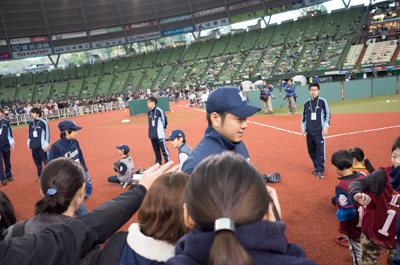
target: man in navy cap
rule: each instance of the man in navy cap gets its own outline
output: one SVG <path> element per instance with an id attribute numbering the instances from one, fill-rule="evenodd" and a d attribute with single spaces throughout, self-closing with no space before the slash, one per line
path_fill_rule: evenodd
<path id="1" fill-rule="evenodd" d="M 122 188 L 126 188 L 128 184 L 132 183 L 132 177 L 134 173 L 134 164 L 132 158 L 128 154 L 130 150 L 129 146 L 123 144 L 115 147 L 118 149 L 118 153 L 121 157 L 121 161 L 116 161 L 120 163 L 114 163 L 114 170 L 119 174 L 112 176 L 108 177 L 108 182 L 115 183 L 120 183 L 122 187 Z"/>
<path id="2" fill-rule="evenodd" d="M 72 159 L 82 164 L 85 170 L 86 176 L 86 197 L 90 197 L 92 190 L 92 185 L 81 149 L 80 150 L 79 142 L 76 140 L 78 132 L 82 127 L 76 125 L 74 121 L 69 120 L 65 120 L 60 122 L 58 126 L 60 130 L 60 135 L 61 139 L 57 140 L 51 147 L 48 159 L 48 163 L 49 162 L 59 157 L 67 157 Z M 82 203 L 81 207 L 77 210 L 76 215 L 79 216 L 87 213 L 87 209 L 84 203 Z"/>
<path id="3" fill-rule="evenodd" d="M 248 160 L 250 160 L 248 152 L 246 147 L 242 140 L 244 132 L 247 127 L 247 118 L 253 115 L 262 109 L 253 105 L 247 103 L 246 98 L 238 88 L 234 87 L 220 87 L 209 94 L 206 107 L 208 125 L 204 137 L 196 147 L 183 165 L 181 170 L 186 173 L 191 174 L 194 169 L 202 160 L 210 155 L 221 153 L 225 151 L 232 151 L 243 156 Z"/>
<path id="4" fill-rule="evenodd" d="M 173 148 L 178 148 L 179 154 L 178 156 L 180 164 L 180 169 L 182 169 L 182 166 L 192 152 L 192 148 L 186 144 L 185 134 L 182 130 L 176 129 L 171 132 L 169 138 L 166 139 L 166 141 L 171 141 L 171 144 Z"/>

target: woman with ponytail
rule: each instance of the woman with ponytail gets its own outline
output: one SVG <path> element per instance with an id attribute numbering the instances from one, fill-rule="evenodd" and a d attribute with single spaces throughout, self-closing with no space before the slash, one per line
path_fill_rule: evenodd
<path id="1" fill-rule="evenodd" d="M 230 152 L 226 152 L 205 158 L 195 169 L 189 179 L 184 198 L 184 219 L 186 226 L 193 229 L 191 233 L 184 235 L 177 243 L 174 256 L 167 261 L 166 265 L 201 264 L 217 265 L 232 264 L 239 265 L 276 264 L 317 264 L 311 260 L 306 258 L 304 250 L 296 244 L 286 242 L 285 235 L 286 224 L 280 221 L 280 208 L 275 190 L 266 186 L 259 173 L 254 166 L 241 156 Z"/>
<path id="2" fill-rule="evenodd" d="M 374 168 L 368 159 L 366 158 L 362 149 L 358 147 L 353 147 L 355 148 L 351 148 L 349 151 L 353 158 L 353 170 L 364 174 L 367 175 L 368 175 L 376 170 Z"/>
<path id="3" fill-rule="evenodd" d="M 49 162 L 43 170 L 41 175 L 40 190 L 42 197 L 35 205 L 34 217 L 27 221 L 18 222 L 14 225 L 9 227 L 6 232 L 4 240 L 10 239 L 14 237 L 19 237 L 28 234 L 34 234 L 40 231 L 44 228 L 53 224 L 61 223 L 74 217 L 74 214 L 82 203 L 85 195 L 85 186 L 86 180 L 85 171 L 82 165 L 69 158 L 60 157 Z M 85 258 L 81 260 L 79 264 L 93 264 L 101 250 L 100 245 L 96 249 L 88 253 Z"/>

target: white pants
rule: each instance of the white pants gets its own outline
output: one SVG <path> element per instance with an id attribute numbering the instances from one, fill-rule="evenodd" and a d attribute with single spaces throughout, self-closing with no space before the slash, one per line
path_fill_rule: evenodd
<path id="1" fill-rule="evenodd" d="M 361 265 L 361 254 L 362 256 L 361 244 L 354 240 L 349 237 L 347 237 L 348 239 L 349 245 L 349 249 L 351 256 L 352 254 L 353 260 L 354 265 Z"/>

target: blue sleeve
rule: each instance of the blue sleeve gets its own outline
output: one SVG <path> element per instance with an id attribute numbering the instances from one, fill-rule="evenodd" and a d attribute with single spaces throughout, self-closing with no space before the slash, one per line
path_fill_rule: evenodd
<path id="1" fill-rule="evenodd" d="M 85 161 L 83 155 L 81 148 L 80 150 L 79 142 L 77 142 L 78 144 L 79 155 L 79 159 L 80 163 L 84 166 L 86 172 L 87 171 L 89 170 L 87 169 Z"/>
<path id="2" fill-rule="evenodd" d="M 126 173 L 127 169 L 127 167 L 125 163 L 121 162 L 120 165 L 118 173 L 122 175 L 124 175 Z"/>
<path id="3" fill-rule="evenodd" d="M 322 123 L 322 128 L 325 129 L 329 128 L 330 122 L 330 115 L 331 117 L 329 106 L 326 100 L 324 98 L 323 100 L 323 104 L 324 104 L 322 109 L 323 111 L 323 117 L 321 117 Z"/>
<path id="4" fill-rule="evenodd" d="M 53 144 L 50 149 L 49 155 L 48 158 L 48 162 L 49 162 L 59 157 L 60 157 L 60 153 L 57 147 Z"/>
<path id="5" fill-rule="evenodd" d="M 44 133 L 45 131 L 45 136 L 42 142 L 42 146 L 43 148 L 45 147 L 49 147 L 50 139 L 49 128 L 47 122 L 43 120 L 44 125 L 45 123 Z"/>
<path id="6" fill-rule="evenodd" d="M 400 166 L 399 166 L 392 170 L 392 172 L 388 175 L 392 178 L 389 181 L 393 188 L 394 189 L 397 191 L 399 191 L 400 189 Z"/>
<path id="7" fill-rule="evenodd" d="M 8 122 L 8 139 L 10 146 L 14 146 L 15 142 L 13 136 L 11 127 Z"/>
<path id="8" fill-rule="evenodd" d="M 336 214 L 337 219 L 340 221 L 347 221 L 352 219 L 356 215 L 356 211 L 352 203 L 349 199 L 349 197 L 348 193 L 344 190 L 340 188 L 336 188 L 335 190 L 336 196 L 336 203 L 339 209 Z"/>

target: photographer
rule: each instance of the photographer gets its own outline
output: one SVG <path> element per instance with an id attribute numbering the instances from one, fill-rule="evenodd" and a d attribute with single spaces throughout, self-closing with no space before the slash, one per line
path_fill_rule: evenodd
<path id="1" fill-rule="evenodd" d="M 286 94 L 285 98 L 286 98 L 289 110 L 289 114 L 297 114 L 297 110 L 295 102 L 296 99 L 294 98 L 296 97 L 295 90 L 295 86 L 293 83 L 292 79 L 289 79 L 288 82 L 287 86 L 285 88 Z"/>
<path id="2" fill-rule="evenodd" d="M 261 89 L 260 96 L 260 100 L 262 100 L 264 104 L 265 114 L 268 114 L 268 109 L 271 115 L 272 113 L 273 115 L 273 110 L 271 102 L 271 97 L 274 98 L 274 96 L 270 93 L 273 91 L 273 87 L 270 85 L 267 86 L 267 82 L 265 81 L 263 81 L 263 88 Z"/>

